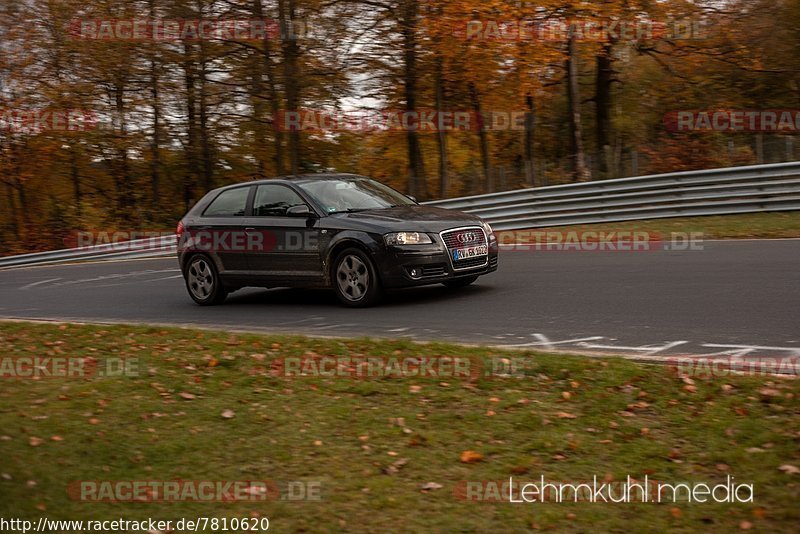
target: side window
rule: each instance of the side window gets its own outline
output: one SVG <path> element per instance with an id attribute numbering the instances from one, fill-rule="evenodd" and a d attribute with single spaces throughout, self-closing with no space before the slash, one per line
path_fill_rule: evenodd
<path id="1" fill-rule="evenodd" d="M 299 205 L 304 205 L 305 203 L 299 195 L 287 186 L 275 184 L 259 185 L 255 196 L 253 212 L 253 216 L 285 216 L 288 208 Z"/>
<path id="2" fill-rule="evenodd" d="M 241 187 L 225 191 L 216 197 L 204 212 L 202 216 L 225 217 L 244 216 L 246 212 L 246 205 L 248 196 L 250 191 L 250 187 Z"/>

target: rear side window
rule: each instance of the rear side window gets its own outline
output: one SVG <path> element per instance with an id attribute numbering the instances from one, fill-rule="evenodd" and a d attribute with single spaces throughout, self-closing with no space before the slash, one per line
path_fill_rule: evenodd
<path id="1" fill-rule="evenodd" d="M 253 216 L 285 216 L 288 208 L 299 205 L 304 205 L 305 203 L 301 197 L 289 187 L 276 184 L 270 184 L 268 185 L 258 185 L 256 193 L 253 212 Z"/>
<path id="2" fill-rule="evenodd" d="M 205 216 L 224 217 L 245 216 L 247 200 L 250 189 L 249 187 L 241 187 L 221 192 L 205 211 L 203 215 Z"/>

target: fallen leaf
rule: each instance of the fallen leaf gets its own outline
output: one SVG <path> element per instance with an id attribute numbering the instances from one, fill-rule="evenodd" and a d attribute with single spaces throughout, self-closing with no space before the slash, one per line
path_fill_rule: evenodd
<path id="1" fill-rule="evenodd" d="M 419 488 L 423 491 L 430 491 L 443 488 L 443 485 L 433 482 L 429 482 L 424 484 Z"/>
<path id="2" fill-rule="evenodd" d="M 559 412 L 558 414 L 557 412 L 557 417 L 563 419 L 574 419 L 578 417 L 573 414 L 565 412 Z"/>
<path id="3" fill-rule="evenodd" d="M 679 518 L 682 516 L 682 512 L 679 508 L 675 507 L 674 507 L 670 509 L 670 514 L 675 518 Z"/>
<path id="4" fill-rule="evenodd" d="M 390 465 L 383 469 L 384 474 L 392 475 L 397 474 L 402 467 L 410 461 L 406 458 L 400 458 L 394 462 Z"/>
<path id="5" fill-rule="evenodd" d="M 741 521 L 739 525 L 739 528 L 743 530 L 748 530 L 752 528 L 753 524 L 751 522 L 744 520 L 746 521 Z"/>
<path id="6" fill-rule="evenodd" d="M 571 398 L 571 393 L 568 391 L 564 391 L 561 395 L 564 400 L 570 400 Z"/>
<path id="7" fill-rule="evenodd" d="M 797 467 L 793 465 L 787 464 L 785 464 L 781 466 L 780 465 L 779 470 L 787 474 L 791 475 L 800 474 L 800 468 Z"/>
<path id="8" fill-rule="evenodd" d="M 43 439 L 36 437 L 31 436 L 33 437 L 30 437 L 29 442 L 30 446 L 36 447 L 41 445 L 44 441 Z"/>
<path id="9" fill-rule="evenodd" d="M 55 435 L 50 438 L 52 442 L 53 441 L 58 442 L 63 441 L 63 438 L 61 436 Z"/>
<path id="10" fill-rule="evenodd" d="M 231 419 L 235 417 L 235 412 L 229 409 L 227 409 L 222 412 L 221 416 L 226 419 Z"/>
<path id="11" fill-rule="evenodd" d="M 768 401 L 774 398 L 781 397 L 782 393 L 776 389 L 768 388 L 764 388 L 758 391 L 761 396 L 763 401 Z"/>
<path id="12" fill-rule="evenodd" d="M 178 395 L 182 398 L 186 400 L 192 400 L 196 398 L 197 397 L 193 394 L 186 392 L 182 392 Z"/>
<path id="13" fill-rule="evenodd" d="M 483 455 L 474 451 L 468 450 L 462 452 L 460 456 L 460 461 L 463 463 L 475 463 L 480 461 L 483 459 Z"/>

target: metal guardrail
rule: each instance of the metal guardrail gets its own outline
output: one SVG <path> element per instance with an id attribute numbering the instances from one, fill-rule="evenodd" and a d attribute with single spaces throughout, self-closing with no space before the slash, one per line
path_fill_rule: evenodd
<path id="1" fill-rule="evenodd" d="M 480 216 L 498 230 L 506 230 L 604 222 L 618 222 L 642 219 L 800 210 L 800 162 L 682 172 L 525 189 L 430 202 L 426 205 L 463 211 Z M 81 248 L 29 254 L 0 258 L 0 269 L 13 267 L 82 261 L 170 256 L 176 252 L 177 236 L 162 237 Z"/>
<path id="2" fill-rule="evenodd" d="M 0 269 L 23 266 L 55 264 L 71 262 L 169 256 L 176 254 L 177 248 L 177 236 L 171 235 L 169 236 L 157 237 L 138 240 L 52 251 L 26 254 L 0 258 Z"/>
<path id="3" fill-rule="evenodd" d="M 800 162 L 739 167 L 664 174 L 561 185 L 511 191 L 431 202 L 427 205 L 463 211 L 482 217 L 498 230 L 507 230 L 604 222 L 616 222 L 656 218 L 800 210 Z"/>

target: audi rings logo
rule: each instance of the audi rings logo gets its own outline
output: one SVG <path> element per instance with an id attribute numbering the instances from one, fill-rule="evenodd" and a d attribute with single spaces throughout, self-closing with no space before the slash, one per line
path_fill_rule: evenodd
<path id="1" fill-rule="evenodd" d="M 476 232 L 470 231 L 468 232 L 464 232 L 457 235 L 456 240 L 461 244 L 466 244 L 474 242 L 478 240 L 478 236 Z"/>

